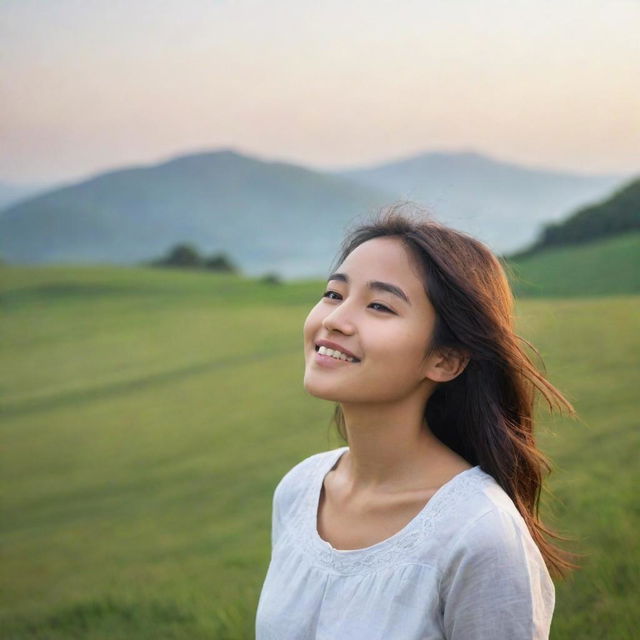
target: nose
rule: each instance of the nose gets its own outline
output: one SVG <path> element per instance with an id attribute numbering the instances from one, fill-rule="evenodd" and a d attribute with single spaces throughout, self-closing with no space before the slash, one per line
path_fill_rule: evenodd
<path id="1" fill-rule="evenodd" d="M 355 329 L 353 323 L 348 316 L 348 310 L 345 304 L 337 305 L 331 312 L 326 315 L 322 321 L 322 325 L 328 332 L 337 331 L 346 335 L 354 334 Z"/>

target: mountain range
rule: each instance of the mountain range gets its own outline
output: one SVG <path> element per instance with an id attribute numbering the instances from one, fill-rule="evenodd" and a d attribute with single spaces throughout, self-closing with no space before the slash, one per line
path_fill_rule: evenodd
<path id="1" fill-rule="evenodd" d="M 583 175 L 529 168 L 503 162 L 475 153 L 428 153 L 371 167 L 331 172 L 314 170 L 289 163 L 264 161 L 227 149 L 176 157 L 160 164 L 109 171 L 79 182 L 35 194 L 0 210 L 0 255 L 8 263 L 103 263 L 130 264 L 158 257 L 178 243 L 192 243 L 202 253 L 224 252 L 249 276 L 273 271 L 286 278 L 325 276 L 346 229 L 383 206 L 402 200 L 411 200 L 425 206 L 435 218 L 481 239 L 498 253 L 512 251 L 533 240 L 542 225 L 568 215 L 573 209 L 604 197 L 627 178 L 621 175 Z"/>
<path id="2" fill-rule="evenodd" d="M 8 207 L 35 194 L 36 193 L 47 189 L 46 185 L 26 184 L 13 184 L 8 182 L 0 181 L 0 210 Z"/>
<path id="3" fill-rule="evenodd" d="M 606 195 L 621 182 L 621 176 L 590 176 L 524 167 L 499 161 L 473 152 L 455 154 L 429 153 L 369 168 L 350 170 L 341 174 L 365 185 L 375 186 L 406 199 L 420 202 L 445 223 L 472 234 L 488 244 L 497 252 L 504 253 L 530 242 L 544 223 L 560 219 L 577 207 Z"/>

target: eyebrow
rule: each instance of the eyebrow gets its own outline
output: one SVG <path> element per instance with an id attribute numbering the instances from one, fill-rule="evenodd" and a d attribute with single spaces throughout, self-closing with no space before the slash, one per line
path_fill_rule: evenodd
<path id="1" fill-rule="evenodd" d="M 412 305 L 408 297 L 402 289 L 395 285 L 390 283 L 374 280 L 367 282 L 368 289 L 378 290 L 390 293 L 400 298 L 408 304 Z M 328 281 L 335 280 L 341 281 L 349 284 L 349 278 L 347 274 L 338 272 L 332 274 L 328 277 Z"/>

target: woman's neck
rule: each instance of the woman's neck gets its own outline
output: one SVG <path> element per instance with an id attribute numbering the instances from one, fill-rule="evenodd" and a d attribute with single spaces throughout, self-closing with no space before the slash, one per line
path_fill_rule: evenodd
<path id="1" fill-rule="evenodd" d="M 342 408 L 349 448 L 349 452 L 343 456 L 340 464 L 346 491 L 353 494 L 371 491 L 395 492 L 423 487 L 428 478 L 436 478 L 454 463 L 463 464 L 464 460 L 433 435 L 423 416 L 423 411 L 395 411 L 379 408 L 346 406 L 342 404 Z"/>

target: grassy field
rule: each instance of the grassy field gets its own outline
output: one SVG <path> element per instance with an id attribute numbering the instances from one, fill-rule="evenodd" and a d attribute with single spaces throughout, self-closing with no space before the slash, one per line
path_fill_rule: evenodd
<path id="1" fill-rule="evenodd" d="M 634 232 L 608 238 L 590 243 L 550 249 L 512 262 L 512 285 L 517 295 L 524 296 L 567 297 L 640 293 L 640 233 Z"/>
<path id="2" fill-rule="evenodd" d="M 323 291 L 321 282 L 305 282 L 280 286 L 203 273 L 168 272 L 150 269 L 1 267 L 0 272 L 0 388 L 2 503 L 1 637 L 9 639 L 251 639 L 258 595 L 268 565 L 272 490 L 281 476 L 301 458 L 342 444 L 328 427 L 332 406 L 307 395 L 303 389 L 302 322 Z M 638 406 L 640 335 L 637 310 L 640 296 L 623 295 L 598 298 L 520 300 L 517 307 L 518 330 L 540 348 L 551 380 L 567 393 L 581 415 L 581 422 L 549 417 L 542 411 L 539 443 L 556 465 L 547 485 L 557 499 L 544 501 L 548 523 L 580 542 L 572 548 L 587 554 L 581 570 L 565 583 L 557 583 L 557 601 L 552 639 L 631 639 L 640 622 L 633 596 L 640 591 L 637 534 L 640 524 L 637 496 Z"/>

